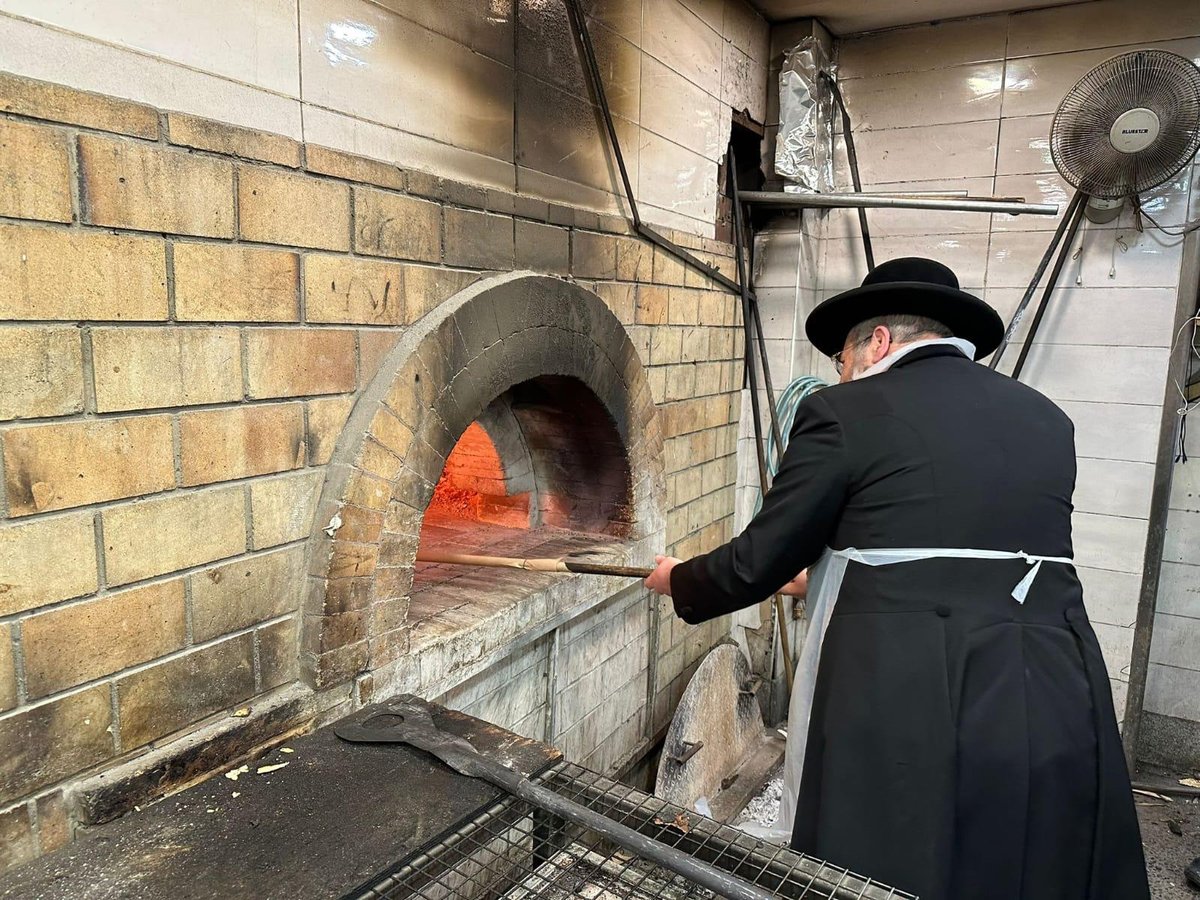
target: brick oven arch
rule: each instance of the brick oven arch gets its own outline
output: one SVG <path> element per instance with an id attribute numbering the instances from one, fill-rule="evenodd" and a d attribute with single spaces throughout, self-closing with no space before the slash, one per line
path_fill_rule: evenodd
<path id="1" fill-rule="evenodd" d="M 437 306 L 405 331 L 357 402 L 338 441 L 326 480 L 309 545 L 309 590 L 305 601 L 300 650 L 301 670 L 310 686 L 320 688 L 343 683 L 369 672 L 375 683 L 419 692 L 421 679 L 416 658 L 408 659 L 412 633 L 408 605 L 422 520 L 446 461 L 464 431 L 477 420 L 491 433 L 498 399 L 518 385 L 546 379 L 581 385 L 607 414 L 623 446 L 629 474 L 627 527 L 623 547 L 630 558 L 645 562 L 654 547 L 661 547 L 665 533 L 663 439 L 647 375 L 623 325 L 597 295 L 572 282 L 519 271 L 482 280 Z M 451 653 L 483 656 L 489 649 L 479 641 L 466 641 Z M 511 616 L 518 633 L 517 618 L 537 614 L 522 609 Z"/>

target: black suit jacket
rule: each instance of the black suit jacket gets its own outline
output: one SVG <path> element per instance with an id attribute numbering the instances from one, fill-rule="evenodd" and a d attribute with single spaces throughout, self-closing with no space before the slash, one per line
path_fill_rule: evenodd
<path id="1" fill-rule="evenodd" d="M 849 564 L 822 645 L 809 722 L 788 724 L 808 734 L 791 846 L 932 900 L 1146 900 L 1148 893 L 1141 844 L 1103 659 L 1082 604 L 1082 590 L 1072 565 L 1044 564 L 1023 605 L 1010 594 L 1029 570 L 1024 560 L 931 559 L 878 567 Z M 676 566 L 671 576 L 675 610 L 693 624 L 761 601 L 819 558 L 825 548 L 975 548 L 1069 558 L 1075 464 L 1072 423 L 1041 394 L 940 345 L 914 350 L 879 375 L 822 390 L 800 405 L 778 475 L 757 516 L 737 538 L 712 552 Z"/>
<path id="2" fill-rule="evenodd" d="M 740 535 L 718 549 L 677 566 L 671 575 L 676 614 L 693 624 L 761 602 L 818 559 L 826 546 L 836 548 L 967 547 L 1067 557 L 1072 556 L 1070 515 L 1076 468 L 1072 424 L 1064 413 L 1037 391 L 974 363 L 951 346 L 937 345 L 912 351 L 884 373 L 819 391 L 800 405 L 777 476 L 757 516 Z"/>

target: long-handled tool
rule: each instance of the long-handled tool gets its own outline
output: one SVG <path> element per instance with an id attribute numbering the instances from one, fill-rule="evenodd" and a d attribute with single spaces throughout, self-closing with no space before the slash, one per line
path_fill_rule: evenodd
<path id="1" fill-rule="evenodd" d="M 519 772 L 483 755 L 466 739 L 439 730 L 424 706 L 411 700 L 389 705 L 383 716 L 401 716 L 400 723 L 372 727 L 370 718 L 363 723 L 335 727 L 334 732 L 341 739 L 352 742 L 408 744 L 432 755 L 459 774 L 484 780 L 532 805 L 601 835 L 621 847 L 680 875 L 720 896 L 740 900 L 773 900 L 774 895 L 678 850 L 616 822 L 601 814 L 531 782 Z"/>
<path id="2" fill-rule="evenodd" d="M 478 555 L 432 550 L 417 551 L 416 561 L 421 562 L 503 568 L 512 568 L 530 571 L 561 573 L 594 574 L 644 579 L 654 571 L 654 567 L 634 567 L 599 563 L 570 557 L 550 558 L 524 558 Z"/>

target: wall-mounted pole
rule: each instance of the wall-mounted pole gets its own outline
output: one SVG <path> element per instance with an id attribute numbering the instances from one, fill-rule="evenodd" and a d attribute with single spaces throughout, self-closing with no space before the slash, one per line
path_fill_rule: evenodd
<path id="1" fill-rule="evenodd" d="M 1034 204 L 1017 200 L 957 198 L 945 198 L 889 195 L 870 193 L 812 193 L 806 192 L 748 191 L 741 194 L 742 200 L 749 204 L 774 207 L 803 208 L 900 208 L 948 211 L 1005 213 L 1013 215 L 1026 214 L 1056 216 L 1060 210 L 1059 204 Z"/>

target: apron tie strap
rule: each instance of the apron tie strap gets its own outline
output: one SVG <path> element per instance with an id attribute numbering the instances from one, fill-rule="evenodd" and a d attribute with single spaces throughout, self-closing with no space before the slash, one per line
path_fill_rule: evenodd
<path id="1" fill-rule="evenodd" d="M 1044 559 L 1040 557 L 1034 557 L 1022 552 L 1021 556 L 1031 567 L 1029 571 L 1011 592 L 1011 596 L 1019 603 L 1023 605 L 1027 597 L 1029 591 L 1039 572 Z"/>

